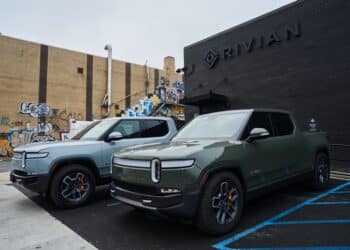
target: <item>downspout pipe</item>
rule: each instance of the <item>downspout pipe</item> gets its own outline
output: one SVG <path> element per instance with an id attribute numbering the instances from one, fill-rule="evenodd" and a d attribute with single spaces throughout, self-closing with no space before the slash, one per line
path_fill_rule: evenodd
<path id="1" fill-rule="evenodd" d="M 112 71 L 112 46 L 108 44 L 107 44 L 104 49 L 107 50 L 108 54 L 107 60 L 108 59 L 107 77 L 107 96 L 108 110 L 108 114 L 110 114 L 111 104 L 111 89 Z"/>

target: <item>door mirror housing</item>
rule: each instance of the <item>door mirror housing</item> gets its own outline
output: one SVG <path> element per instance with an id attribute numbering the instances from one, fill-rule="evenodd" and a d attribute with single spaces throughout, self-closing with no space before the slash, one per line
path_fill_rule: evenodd
<path id="1" fill-rule="evenodd" d="M 119 132 L 113 132 L 109 134 L 107 138 L 107 140 L 108 142 L 113 141 L 114 141 L 118 140 L 123 139 L 123 135 Z"/>
<path id="2" fill-rule="evenodd" d="M 266 129 L 262 128 L 253 128 L 250 132 L 250 133 L 247 139 L 247 142 L 252 142 L 258 139 L 266 138 L 266 137 L 270 136 L 270 134 Z"/>

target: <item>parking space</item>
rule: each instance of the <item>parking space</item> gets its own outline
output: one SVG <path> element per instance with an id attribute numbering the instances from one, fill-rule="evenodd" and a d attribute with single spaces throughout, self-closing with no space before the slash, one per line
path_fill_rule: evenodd
<path id="1" fill-rule="evenodd" d="M 350 240 L 347 235 L 350 231 L 350 200 L 348 188 L 350 187 L 350 182 L 346 182 L 333 187 L 328 191 L 317 195 L 270 218 L 262 222 L 235 235 L 217 243 L 213 247 L 220 249 L 244 249 L 279 248 L 283 249 L 288 248 L 310 248 L 314 249 L 319 248 L 346 249 L 350 249 Z M 269 235 L 269 237 L 256 237 L 262 234 Z"/>
<path id="2" fill-rule="evenodd" d="M 55 208 L 43 198 L 37 195 L 21 189 L 24 193 L 51 214 L 98 248 L 105 249 L 200 249 L 275 248 L 317 248 L 321 247 L 350 248 L 350 239 L 347 234 L 350 230 L 350 182 L 338 180 L 332 180 L 329 190 L 317 192 L 302 184 L 295 184 L 281 190 L 270 193 L 249 203 L 246 207 L 240 224 L 235 231 L 230 234 L 220 237 L 209 236 L 198 232 L 196 228 L 187 222 L 180 222 L 174 219 L 162 217 L 151 213 L 138 211 L 110 198 L 108 188 L 99 188 L 93 200 L 87 206 L 70 210 L 60 210 Z"/>

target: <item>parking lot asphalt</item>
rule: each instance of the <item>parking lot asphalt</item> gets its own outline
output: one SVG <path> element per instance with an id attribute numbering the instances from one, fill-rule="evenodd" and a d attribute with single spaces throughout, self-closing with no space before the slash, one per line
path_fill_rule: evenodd
<path id="1" fill-rule="evenodd" d="M 149 212 L 141 212 L 110 198 L 108 188 L 104 187 L 98 189 L 92 201 L 84 207 L 68 210 L 57 209 L 44 198 L 18 187 L 23 192 L 31 199 L 99 249 L 240 249 L 294 249 L 350 249 L 350 181 L 332 179 L 328 189 L 320 191 L 312 190 L 308 185 L 297 183 L 277 191 L 272 192 L 250 202 L 246 206 L 240 224 L 232 233 L 219 237 L 210 236 L 199 232 L 193 225 L 181 223 L 174 219 L 160 217 Z"/>

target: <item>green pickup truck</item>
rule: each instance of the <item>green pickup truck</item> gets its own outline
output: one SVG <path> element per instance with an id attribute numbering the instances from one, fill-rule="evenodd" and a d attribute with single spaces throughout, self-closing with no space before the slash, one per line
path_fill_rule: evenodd
<path id="1" fill-rule="evenodd" d="M 323 132 L 301 133 L 295 120 L 290 113 L 282 110 L 258 109 L 220 112 L 199 116 L 194 119 L 177 134 L 170 142 L 132 147 L 115 154 L 112 159 L 112 173 L 111 196 L 127 204 L 138 208 L 152 210 L 170 215 L 191 218 L 201 231 L 213 234 L 222 234 L 231 231 L 238 223 L 246 201 L 272 188 L 287 184 L 298 179 L 304 179 L 318 188 L 325 187 L 329 180 L 330 165 L 327 135 Z"/>

